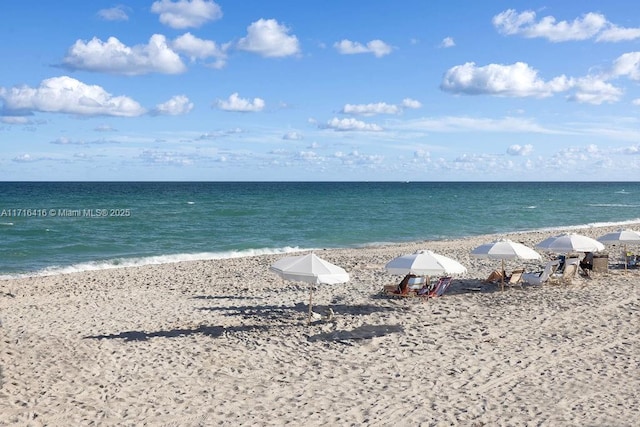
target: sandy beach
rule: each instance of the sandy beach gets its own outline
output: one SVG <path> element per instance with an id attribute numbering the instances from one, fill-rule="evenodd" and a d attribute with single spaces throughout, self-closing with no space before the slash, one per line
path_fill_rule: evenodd
<path id="1" fill-rule="evenodd" d="M 314 312 L 324 316 L 330 307 L 336 316 L 307 324 L 308 286 L 283 280 L 267 270 L 281 255 L 177 263 L 0 281 L 0 425 L 7 426 L 240 426 L 319 425 L 424 426 L 634 426 L 640 418 L 640 271 L 614 268 L 622 248 L 608 246 L 610 270 L 575 279 L 571 285 L 515 286 L 501 291 L 498 285 L 481 283 L 501 262 L 470 257 L 472 248 L 504 236 L 532 247 L 553 233 L 533 232 L 454 240 L 316 251 L 319 256 L 348 270 L 352 279 L 345 285 L 318 286 L 314 293 Z M 386 273 L 383 267 L 392 257 L 426 248 L 458 260 L 469 269 L 467 274 L 456 279 L 443 297 L 423 302 L 418 299 L 394 299 L 378 295 L 383 286 L 399 282 L 400 278 Z M 506 262 L 507 271 L 523 266 L 528 271 L 539 271 L 545 261 Z M 575 231 L 595 238 L 620 227 L 592 227 Z"/>

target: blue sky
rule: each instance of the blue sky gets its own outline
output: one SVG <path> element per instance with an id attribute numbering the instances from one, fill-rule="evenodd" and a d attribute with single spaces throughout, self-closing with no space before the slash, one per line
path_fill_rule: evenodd
<path id="1" fill-rule="evenodd" d="M 527 1 L 355 1 L 173 0 L 114 2 L 100 0 L 52 2 L 25 0 L 0 4 L 0 58 L 0 180 L 399 180 L 424 181 L 473 180 L 640 180 L 640 4 L 626 1 L 537 2 Z"/>

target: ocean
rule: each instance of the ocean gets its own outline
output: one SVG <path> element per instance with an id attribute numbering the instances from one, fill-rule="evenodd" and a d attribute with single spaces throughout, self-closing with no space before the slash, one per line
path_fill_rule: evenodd
<path id="1" fill-rule="evenodd" d="M 190 260 L 224 258 L 322 248 L 357 247 L 379 244 L 456 238 L 483 234 L 620 224 L 640 221 L 640 182 L 0 182 L 0 278 L 7 278 Z"/>

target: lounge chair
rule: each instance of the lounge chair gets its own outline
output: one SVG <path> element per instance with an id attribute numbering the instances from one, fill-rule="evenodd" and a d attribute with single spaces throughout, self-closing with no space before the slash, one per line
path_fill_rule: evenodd
<path id="1" fill-rule="evenodd" d="M 509 285 L 521 284 L 523 273 L 524 275 L 524 269 L 516 269 L 518 270 L 513 270 L 511 275 L 507 283 Z"/>
<path id="2" fill-rule="evenodd" d="M 401 297 L 402 296 L 415 296 L 415 291 L 411 289 L 408 287 L 404 288 L 404 290 L 400 290 L 398 285 L 385 285 L 383 289 L 382 294 Z"/>
<path id="3" fill-rule="evenodd" d="M 506 277 L 506 272 L 502 271 L 496 269 L 492 271 L 488 277 L 482 282 L 485 283 L 491 283 L 500 282 L 503 280 L 503 276 L 507 281 L 508 279 L 507 275 Z"/>
<path id="4" fill-rule="evenodd" d="M 549 281 L 552 283 L 558 283 L 571 284 L 573 280 L 577 273 L 579 266 L 579 258 L 572 258 L 565 261 L 564 269 L 561 274 L 557 273 L 550 276 Z"/>
<path id="5" fill-rule="evenodd" d="M 500 284 L 503 291 L 505 285 L 512 285 L 516 284 L 521 283 L 522 276 L 524 272 L 524 268 L 520 269 L 513 270 L 511 276 L 506 276 L 506 274 L 503 270 L 502 274 L 499 270 L 494 270 L 482 283 L 496 283 Z"/>
<path id="6" fill-rule="evenodd" d="M 428 285 L 426 277 L 420 277 L 409 275 L 407 275 L 399 285 L 388 285 L 384 286 L 383 290 L 383 294 L 391 296 L 404 297 L 415 297 L 418 290 Z"/>
<path id="7" fill-rule="evenodd" d="M 559 265 L 560 261 L 558 260 L 552 260 L 547 263 L 544 268 L 541 272 L 537 272 L 525 273 L 522 276 L 523 282 L 534 285 L 541 285 L 547 281 L 551 275 L 555 272 Z"/>
<path id="8" fill-rule="evenodd" d="M 428 286 L 427 277 L 423 276 L 418 276 L 420 277 L 414 277 L 410 278 L 408 284 L 409 290 L 414 290 L 416 291 L 426 286 Z"/>
<path id="9" fill-rule="evenodd" d="M 639 266 L 640 266 L 640 255 L 636 255 L 630 252 L 626 252 L 628 253 L 625 253 L 625 258 L 627 262 L 627 268 L 635 268 Z"/>
<path id="10" fill-rule="evenodd" d="M 432 298 L 441 297 L 450 285 L 452 281 L 452 277 L 441 277 L 436 284 L 431 287 L 425 287 L 421 289 L 417 292 L 417 296 L 422 297 L 427 299 Z"/>

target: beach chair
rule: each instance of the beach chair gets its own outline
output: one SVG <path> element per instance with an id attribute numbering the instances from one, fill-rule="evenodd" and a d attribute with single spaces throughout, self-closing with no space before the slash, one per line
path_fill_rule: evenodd
<path id="1" fill-rule="evenodd" d="M 498 270 L 494 270 L 482 283 L 496 283 L 504 285 L 512 285 L 520 283 L 525 269 L 521 269 L 517 269 L 512 272 L 511 276 L 507 276 L 504 272 L 502 273 Z"/>
<path id="2" fill-rule="evenodd" d="M 540 272 L 523 273 L 522 278 L 523 282 L 533 285 L 541 285 L 546 282 L 552 274 L 554 274 L 558 267 L 560 262 L 559 260 L 551 260 L 545 265 L 544 269 Z"/>
<path id="3" fill-rule="evenodd" d="M 418 290 L 428 285 L 426 277 L 405 277 L 400 285 L 388 285 L 384 286 L 383 290 L 383 294 L 390 296 L 403 297 L 415 297 Z M 406 281 L 405 286 L 401 285 Z"/>
<path id="4" fill-rule="evenodd" d="M 520 284 L 521 286 L 522 278 L 522 277 L 524 273 L 524 268 L 521 269 L 513 270 L 511 276 L 510 276 L 508 281 L 506 284 L 512 286 L 516 284 Z"/>
<path id="5" fill-rule="evenodd" d="M 441 297 L 450 285 L 452 281 L 452 277 L 441 277 L 436 284 L 431 287 L 425 287 L 418 291 L 416 296 L 422 297 L 427 299 L 432 298 Z"/>
<path id="6" fill-rule="evenodd" d="M 382 291 L 382 294 L 392 296 L 397 296 L 408 295 L 409 293 L 409 288 L 407 287 L 402 293 L 399 289 L 398 285 L 385 285 Z"/>
<path id="7" fill-rule="evenodd" d="M 427 281 L 427 277 L 423 276 L 418 276 L 420 277 L 413 277 L 409 279 L 408 284 L 409 290 L 413 290 L 416 291 L 425 287 L 429 285 Z"/>
<path id="8" fill-rule="evenodd" d="M 579 266 L 579 258 L 572 258 L 566 260 L 565 264 L 564 269 L 561 274 L 555 274 L 550 276 L 549 281 L 556 284 L 571 284 L 577 273 Z"/>
<path id="9" fill-rule="evenodd" d="M 501 271 L 496 269 L 492 271 L 488 277 L 482 282 L 485 283 L 492 283 L 501 282 L 503 278 L 503 277 L 507 277 L 504 271 Z"/>
<path id="10" fill-rule="evenodd" d="M 631 252 L 626 252 L 625 255 L 625 259 L 627 263 L 627 268 L 637 268 L 640 264 L 640 256 L 636 255 Z"/>

